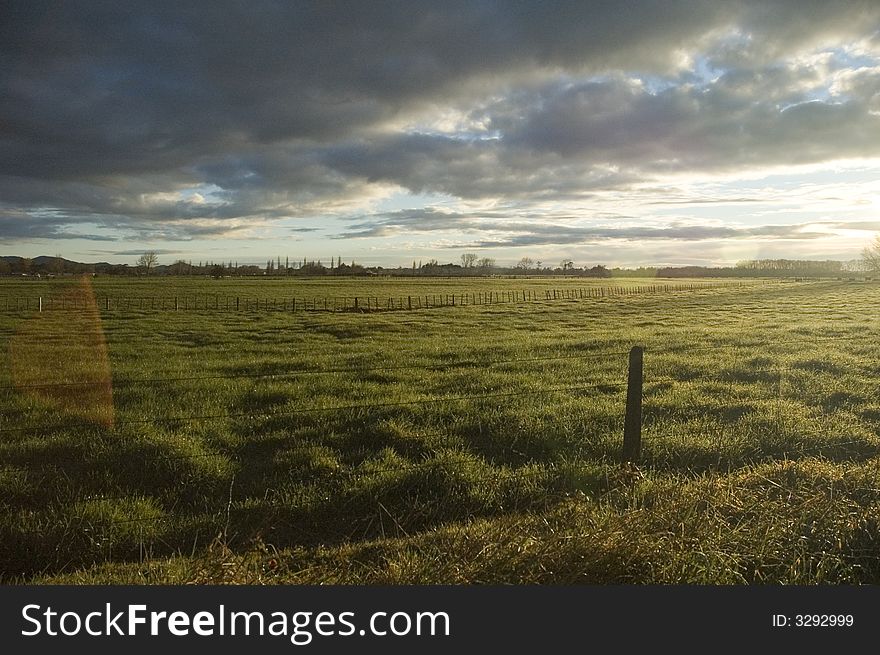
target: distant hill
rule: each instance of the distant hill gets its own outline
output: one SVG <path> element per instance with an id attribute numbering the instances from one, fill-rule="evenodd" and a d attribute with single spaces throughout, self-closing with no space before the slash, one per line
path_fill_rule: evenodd
<path id="1" fill-rule="evenodd" d="M 112 264 L 107 262 L 87 263 L 78 262 L 59 257 L 49 256 L 39 256 L 32 258 L 26 258 L 18 256 L 0 256 L 0 274 L 10 274 L 14 275 L 25 274 L 56 275 L 90 273 L 117 273 L 128 268 L 127 265 Z"/>

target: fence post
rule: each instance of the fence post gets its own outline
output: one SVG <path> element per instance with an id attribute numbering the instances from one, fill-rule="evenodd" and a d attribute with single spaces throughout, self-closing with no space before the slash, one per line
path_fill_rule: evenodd
<path id="1" fill-rule="evenodd" d="M 642 406 L 643 370 L 643 347 L 634 345 L 629 354 L 629 360 L 626 407 L 622 456 L 623 462 L 638 462 L 640 457 L 641 441 Z"/>
<path id="2" fill-rule="evenodd" d="M 42 312 L 42 297 L 40 296 L 38 300 L 39 300 L 38 305 L 38 311 L 41 312 Z"/>
<path id="3" fill-rule="evenodd" d="M 175 296 L 175 311 L 178 311 L 179 309 L 179 300 L 177 296 Z"/>

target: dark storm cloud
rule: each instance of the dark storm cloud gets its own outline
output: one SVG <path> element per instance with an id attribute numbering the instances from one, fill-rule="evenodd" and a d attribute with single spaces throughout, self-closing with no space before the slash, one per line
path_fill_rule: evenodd
<path id="1" fill-rule="evenodd" d="M 117 237 L 69 230 L 64 228 L 55 217 L 35 217 L 19 212 L 5 212 L 0 209 L 0 236 L 9 240 L 54 239 L 81 239 L 95 241 L 115 241 Z"/>
<path id="2" fill-rule="evenodd" d="M 545 149 L 512 146 L 504 139 L 467 139 L 433 134 L 406 134 L 374 139 L 368 142 L 342 145 L 322 151 L 322 160 L 327 167 L 343 174 L 349 179 L 398 185 L 414 192 L 441 193 L 463 198 L 551 198 L 556 199 L 588 197 L 592 191 L 623 186 L 640 181 L 640 176 L 608 167 L 606 163 L 580 160 L 561 160 L 556 154 Z"/>
<path id="3" fill-rule="evenodd" d="M 495 118 L 508 146 L 534 152 L 553 152 L 567 161 L 578 160 L 590 165 L 605 162 L 653 173 L 715 169 L 733 169 L 754 165 L 803 164 L 837 158 L 875 155 L 880 147 L 880 118 L 861 98 L 830 103 L 812 99 L 797 86 L 797 72 L 776 74 L 776 82 L 768 82 L 764 71 L 753 71 L 734 82 L 722 77 L 708 87 L 681 85 L 653 94 L 642 85 L 622 78 L 545 90 L 530 102 L 524 113 L 522 104 L 512 109 L 517 118 Z"/>
<path id="4" fill-rule="evenodd" d="M 638 11 L 613 11 L 613 4 L 598 6 L 580 2 L 552 4 L 391 2 L 387 3 L 214 3 L 207 5 L 159 2 L 140 7 L 110 1 L 7 4 L 0 34 L 3 45 L 3 149 L 0 162 L 2 172 L 57 177 L 163 171 L 244 146 L 297 139 L 325 141 L 342 138 L 391 117 L 411 104 L 440 101 L 463 81 L 546 65 L 589 69 L 611 65 L 666 67 L 675 43 L 711 27 L 724 12 L 713 3 L 648 2 Z"/>
<path id="5" fill-rule="evenodd" d="M 840 76 L 838 99 L 815 98 L 807 91 L 814 68 L 779 66 L 778 59 L 816 45 L 870 37 L 880 25 L 880 7 L 877 2 L 644 0 L 640 2 L 554 2 L 217 3 L 7 2 L 0 13 L 0 202 L 22 214 L 18 221 L 0 220 L 0 236 L 9 239 L 64 235 L 76 223 L 98 223 L 147 238 L 192 238 L 240 232 L 242 221 L 267 221 L 334 211 L 366 195 L 377 184 L 467 198 L 584 198 L 597 189 L 624 188 L 649 176 L 671 171 L 717 170 L 766 164 L 806 163 L 875 153 L 880 145 L 876 70 L 863 70 Z M 682 64 L 683 49 L 721 69 L 719 79 L 703 87 Z M 417 127 L 444 109 L 459 114 L 467 125 L 448 133 Z M 652 75 L 667 81 L 660 91 L 632 83 L 631 78 Z M 395 229 L 379 223 L 361 228 L 379 235 Z M 186 189 L 207 192 L 199 202 L 177 193 Z"/>

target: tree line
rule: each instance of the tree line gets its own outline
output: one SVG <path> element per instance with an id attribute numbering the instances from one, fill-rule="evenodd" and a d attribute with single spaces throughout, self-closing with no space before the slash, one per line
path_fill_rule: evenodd
<path id="1" fill-rule="evenodd" d="M 305 258 L 292 260 L 288 257 L 274 257 L 262 265 L 233 261 L 196 261 L 179 259 L 170 264 L 160 264 L 156 251 L 146 251 L 134 265 L 106 263 L 86 264 L 68 260 L 58 256 L 29 258 L 10 256 L 0 257 L 0 275 L 33 275 L 44 276 L 80 274 L 144 276 L 153 275 L 232 277 L 245 276 L 414 276 L 437 277 L 511 275 L 555 275 L 597 278 L 620 277 L 662 277 L 667 278 L 702 277 L 840 277 L 858 272 L 880 272 L 880 239 L 863 252 L 862 259 L 850 261 L 778 259 L 757 259 L 738 262 L 735 266 L 721 267 L 691 266 L 665 267 L 609 268 L 602 264 L 576 266 L 572 260 L 562 260 L 556 265 L 546 265 L 540 260 L 524 257 L 512 266 L 499 266 L 495 259 L 471 253 L 463 253 L 457 262 L 442 263 L 435 259 L 424 261 L 413 260 L 411 266 L 384 267 L 380 266 L 364 266 L 353 261 L 346 262 L 340 257 L 331 257 L 329 262 Z"/>

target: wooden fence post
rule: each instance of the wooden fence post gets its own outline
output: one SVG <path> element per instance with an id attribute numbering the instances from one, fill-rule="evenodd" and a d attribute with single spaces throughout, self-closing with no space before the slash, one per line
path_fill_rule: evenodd
<path id="1" fill-rule="evenodd" d="M 643 370 L 643 347 L 634 345 L 629 354 L 629 360 L 626 408 L 622 456 L 623 462 L 638 462 L 640 457 L 641 441 L 642 408 Z"/>

